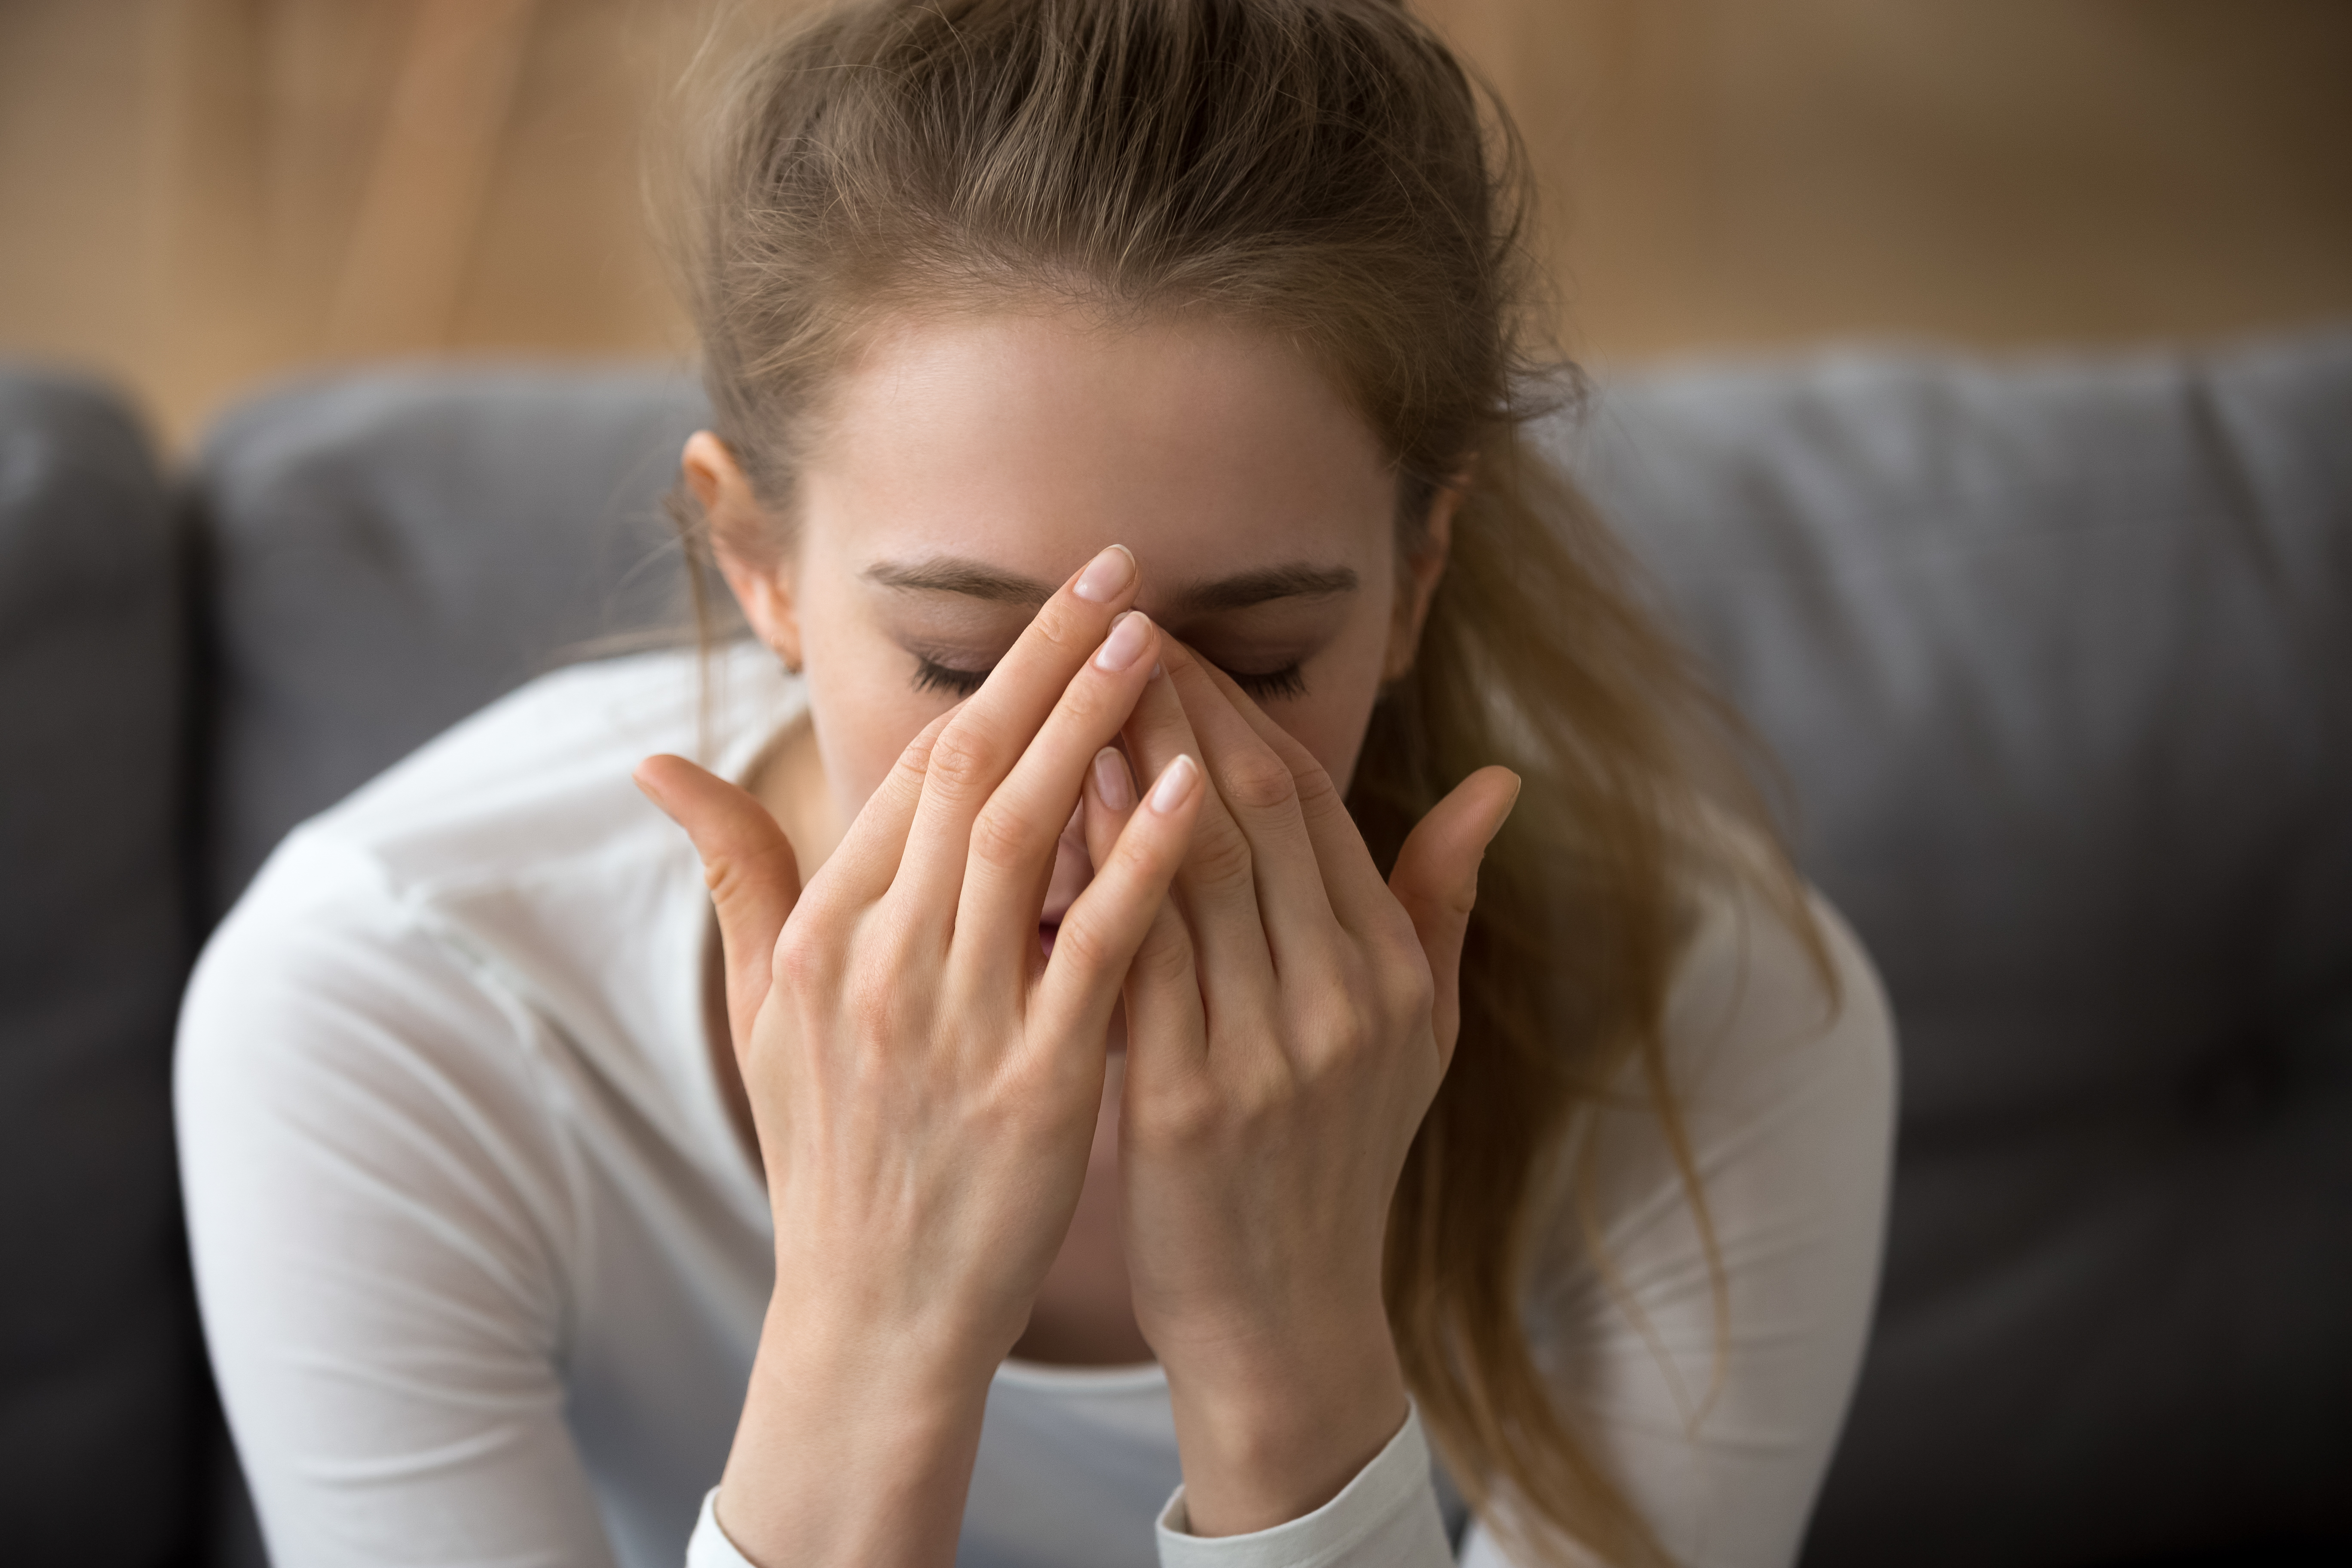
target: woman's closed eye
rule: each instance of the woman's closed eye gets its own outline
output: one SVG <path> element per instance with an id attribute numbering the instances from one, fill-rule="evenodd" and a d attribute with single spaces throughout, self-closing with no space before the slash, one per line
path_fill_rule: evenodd
<path id="1" fill-rule="evenodd" d="M 927 656 L 917 654 L 915 658 L 917 667 L 913 684 L 919 691 L 944 693 L 958 700 L 971 696 L 980 689 L 990 672 L 988 668 L 973 669 L 957 668 L 943 664 Z"/>
<path id="2" fill-rule="evenodd" d="M 966 668 L 948 665 L 918 653 L 913 684 L 919 691 L 940 693 L 959 700 L 979 690 L 991 668 Z M 1228 669 L 1224 672 L 1245 692 L 1257 701 L 1295 699 L 1305 695 L 1307 688 L 1303 676 L 1303 661 L 1297 660 L 1270 671 L 1254 672 Z"/>

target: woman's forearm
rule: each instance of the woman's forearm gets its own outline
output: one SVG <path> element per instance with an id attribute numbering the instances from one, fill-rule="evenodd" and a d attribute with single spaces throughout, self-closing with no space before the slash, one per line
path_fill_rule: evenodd
<path id="1" fill-rule="evenodd" d="M 951 1337 L 895 1332 L 875 1322 L 828 1325 L 805 1313 L 776 1310 L 766 1325 L 717 1502 L 717 1521 L 740 1552 L 761 1568 L 921 1568 L 952 1563 L 995 1358 Z"/>

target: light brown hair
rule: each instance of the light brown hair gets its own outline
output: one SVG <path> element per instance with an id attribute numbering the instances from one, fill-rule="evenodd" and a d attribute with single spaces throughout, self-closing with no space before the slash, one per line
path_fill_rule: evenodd
<path id="1" fill-rule="evenodd" d="M 1487 857 L 1462 965 L 1462 1033 L 1454 1063 L 1413 1146 L 1390 1215 L 1385 1294 L 1408 1381 L 1451 1472 L 1474 1505 L 1530 1552 L 1566 1537 L 1617 1564 L 1665 1562 L 1653 1533 L 1558 1408 L 1534 1363 L 1521 1310 L 1533 1245 L 1560 1218 L 1551 1170 L 1580 1110 L 1633 1073 L 1659 1113 L 1714 1263 L 1705 1204 L 1667 1081 L 1661 1015 L 1682 938 L 1696 822 L 1714 812 L 1763 824 L 1734 756 L 1737 731 L 1638 605 L 1621 551 L 1587 503 L 1517 444 L 1524 419 L 1573 382 L 1538 353 L 1523 232 L 1528 184 L 1509 122 L 1437 38 L 1392 0 L 879 0 L 832 9 L 729 64 L 693 180 L 680 239 L 715 422 L 773 517 L 789 518 L 796 454 L 859 336 L 898 312 L 1060 300 L 1107 314 L 1206 312 L 1304 343 L 1366 419 L 1396 465 L 1401 558 L 1414 552 L 1441 486 L 1467 487 L 1415 664 L 1378 704 L 1349 794 L 1357 822 L 1384 868 L 1415 820 L 1471 770 L 1502 761 L 1526 780 L 1519 805 Z M 1765 891 L 1811 937 L 1792 873 L 1768 856 Z"/>

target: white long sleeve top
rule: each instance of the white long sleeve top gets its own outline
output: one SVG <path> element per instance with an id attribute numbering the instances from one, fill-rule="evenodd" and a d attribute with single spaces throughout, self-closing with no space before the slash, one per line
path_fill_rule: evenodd
<path id="1" fill-rule="evenodd" d="M 577 667 L 541 679 L 465 722 L 288 838 L 206 948 L 184 1008 L 176 1079 L 181 1158 L 204 1320 L 227 1412 L 278 1567 L 740 1564 L 706 1506 L 729 1447 L 773 1279 L 772 1214 L 730 1125 L 709 1058 L 700 989 L 709 904 L 691 846 L 631 784 L 642 756 L 697 747 L 698 659 L 667 652 Z M 1591 1188 L 1612 1285 L 1581 1246 L 1561 1246 L 1533 1282 L 1527 1327 L 1561 1405 L 1678 1561 L 1696 1568 L 1780 1568 L 1793 1560 L 1847 1403 L 1871 1317 L 1888 1180 L 1895 1065 L 1889 1016 L 1867 958 L 1834 913 L 1818 903 L 1843 992 L 1833 1010 L 1791 933 L 1729 890 L 1706 894 L 1669 1001 L 1668 1058 L 1727 1277 L 1729 1331 L 1720 1363 L 1710 1271 L 1679 1175 L 1639 1094 L 1589 1116 Z M 1270 1531 L 1223 1540 L 1187 1535 L 1168 1391 L 1156 1366 L 1087 1371 L 1005 1363 L 992 1382 L 957 1558 L 967 1568 L 1247 1568 L 1513 1563 L 1495 1532 L 1443 1497 L 1417 1418 L 1324 1509 Z M 709 726 L 718 766 L 734 777 L 800 705 L 799 687 L 750 645 L 715 659 Z"/>

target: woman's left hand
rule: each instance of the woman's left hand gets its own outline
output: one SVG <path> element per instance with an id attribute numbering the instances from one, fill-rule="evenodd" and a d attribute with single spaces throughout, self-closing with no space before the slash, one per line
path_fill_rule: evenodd
<path id="1" fill-rule="evenodd" d="M 1328 1501 L 1398 1431 L 1408 1405 L 1381 1289 L 1387 1215 L 1408 1149 L 1445 1072 L 1458 1030 L 1458 963 L 1481 857 L 1517 796 L 1517 776 L 1493 766 L 1467 778 L 1418 825 L 1383 882 L 1331 779 L 1309 753 L 1217 670 L 1171 640 L 1162 644 L 1167 679 L 1152 682 L 1125 731 L 1128 750 L 1147 779 L 1180 752 L 1201 757 L 1212 784 L 1175 887 L 1129 973 L 1125 992 L 1129 1048 L 1119 1139 L 1129 1268 L 1138 1323 L 1165 1367 L 1173 1402 L 1193 1534 L 1247 1533 L 1299 1517 Z M 1129 789 L 1104 797 L 1097 770 L 1087 791 L 1087 843 L 1099 863 L 1133 806 Z"/>

